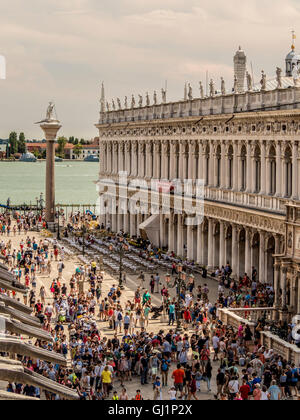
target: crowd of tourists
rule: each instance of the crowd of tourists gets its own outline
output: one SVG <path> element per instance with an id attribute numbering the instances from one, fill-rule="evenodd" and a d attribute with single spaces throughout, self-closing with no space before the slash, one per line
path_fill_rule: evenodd
<path id="1" fill-rule="evenodd" d="M 241 323 L 237 331 L 221 322 L 219 318 L 219 309 L 226 307 L 243 307 L 247 316 L 247 309 L 256 305 L 272 306 L 274 295 L 272 287 L 258 283 L 254 267 L 250 279 L 247 275 L 238 282 L 230 279 L 231 269 L 229 263 L 216 272 L 215 277 L 219 280 L 217 299 L 212 299 L 208 284 L 215 281 L 206 279 L 202 286 L 190 275 L 178 291 L 160 273 L 149 274 L 141 273 L 136 280 L 133 299 L 127 300 L 123 289 L 113 282 L 108 287 L 96 263 L 74 266 L 73 272 L 66 278 L 65 270 L 66 258 L 63 248 L 55 242 L 28 233 L 34 222 L 43 223 L 42 219 L 19 216 L 14 220 L 8 215 L 1 215 L 0 222 L 2 235 L 0 248 L 9 268 L 21 282 L 28 286 L 29 294 L 24 296 L 24 303 L 30 305 L 42 324 L 53 335 L 53 344 L 36 340 L 35 345 L 64 355 L 69 363 L 67 368 L 26 357 L 18 356 L 26 367 L 46 377 L 76 390 L 82 400 L 124 400 L 199 399 L 204 391 L 219 400 L 274 400 L 298 397 L 298 383 L 300 386 L 300 369 L 274 352 L 262 346 L 260 340 L 261 323 L 253 330 L 245 323 Z M 8 391 L 41 398 L 41 390 L 35 387 L 18 384 L 8 384 Z M 68 221 L 70 226 L 79 225 L 83 215 L 72 215 Z M 38 282 L 39 274 L 51 280 L 47 286 Z M 17 246 L 13 247 L 10 235 L 20 235 Z M 46 399 L 59 399 L 58 395 L 45 392 Z M 178 267 L 175 263 L 173 275 L 177 275 Z M 150 254 L 150 249 L 149 244 L 144 243 Z M 145 386 L 151 383 L 151 391 Z M 10 293 L 1 289 L 1 293 Z"/>

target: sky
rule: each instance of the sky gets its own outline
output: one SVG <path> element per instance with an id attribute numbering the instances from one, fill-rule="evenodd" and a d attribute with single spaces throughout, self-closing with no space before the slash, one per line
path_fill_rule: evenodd
<path id="1" fill-rule="evenodd" d="M 189 81 L 193 87 L 194 97 L 198 96 L 198 84 L 200 80 L 205 83 L 206 70 L 219 86 L 221 75 L 225 78 L 227 90 L 231 90 L 233 83 L 233 57 L 240 44 L 246 54 L 249 66 L 251 61 L 257 82 L 262 68 L 269 77 L 274 77 L 277 65 L 284 68 L 284 60 L 291 47 L 291 31 L 295 29 L 299 39 L 298 51 L 300 52 L 300 29 L 297 25 L 300 20 L 300 0 L 292 0 L 90 0 L 0 0 L 0 54 L 6 58 L 6 80 L 0 80 L 0 138 L 7 138 L 10 131 L 24 131 L 28 139 L 42 139 L 41 129 L 34 123 L 44 118 L 49 100 L 55 102 L 58 116 L 63 126 L 59 134 L 89 139 L 97 135 L 97 130 L 94 125 L 99 117 L 101 82 L 104 81 L 107 101 L 119 97 L 123 104 L 125 96 L 150 93 L 151 98 L 154 90 L 160 91 L 167 81 L 169 101 L 183 99 L 184 83 Z"/>

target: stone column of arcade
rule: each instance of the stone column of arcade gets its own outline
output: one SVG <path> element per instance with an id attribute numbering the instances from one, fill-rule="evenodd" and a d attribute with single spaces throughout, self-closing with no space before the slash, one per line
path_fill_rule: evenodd
<path id="1" fill-rule="evenodd" d="M 60 123 L 54 114 L 55 112 L 55 108 L 54 103 L 50 102 L 47 110 L 46 119 L 38 123 L 43 131 L 44 132 L 47 146 L 46 151 L 46 214 L 45 216 L 49 231 L 50 230 L 54 230 L 55 224 L 55 140 L 58 132 L 61 127 Z"/>

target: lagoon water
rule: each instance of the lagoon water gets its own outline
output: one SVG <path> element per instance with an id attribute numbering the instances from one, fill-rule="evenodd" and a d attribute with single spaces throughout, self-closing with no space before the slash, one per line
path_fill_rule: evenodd
<path id="1" fill-rule="evenodd" d="M 39 197 L 42 191 L 45 199 L 45 181 L 46 161 L 39 161 L 35 163 L 17 162 L 0 162 L 0 204 L 6 204 L 8 196 L 11 200 L 11 204 L 19 204 L 28 203 L 36 204 L 36 197 Z M 56 202 L 60 204 L 84 204 L 95 205 L 97 198 L 96 185 L 93 183 L 98 179 L 99 163 L 68 161 L 55 163 L 56 189 Z"/>

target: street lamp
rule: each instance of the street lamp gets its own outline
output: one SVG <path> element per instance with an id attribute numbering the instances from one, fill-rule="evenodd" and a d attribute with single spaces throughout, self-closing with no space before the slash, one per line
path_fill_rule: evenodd
<path id="1" fill-rule="evenodd" d="M 57 240 L 60 240 L 61 239 L 60 234 L 60 207 L 58 206 L 57 216 L 58 220 L 58 224 L 57 235 Z"/>
<path id="2" fill-rule="evenodd" d="M 169 273 L 168 272 L 165 276 L 165 280 L 167 285 L 169 285 L 169 283 L 171 279 L 171 277 Z"/>
<path id="3" fill-rule="evenodd" d="M 176 321 L 177 323 L 176 331 L 180 333 L 184 330 L 182 330 L 181 321 L 181 290 L 186 286 L 185 282 L 186 278 L 186 273 L 182 271 L 183 266 L 179 263 L 178 270 L 178 277 L 175 278 L 174 285 L 171 287 L 176 287 L 177 297 Z M 169 276 L 167 273 L 166 278 Z"/>

